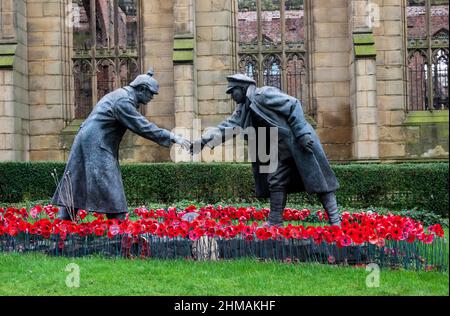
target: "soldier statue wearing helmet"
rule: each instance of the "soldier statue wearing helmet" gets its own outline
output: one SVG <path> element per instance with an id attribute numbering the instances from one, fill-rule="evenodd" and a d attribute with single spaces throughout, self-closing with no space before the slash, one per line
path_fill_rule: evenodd
<path id="1" fill-rule="evenodd" d="M 159 84 L 153 77 L 153 70 L 149 70 L 147 74 L 140 75 L 128 86 L 116 90 L 104 96 L 96 105 L 89 116 L 80 127 L 73 143 L 64 175 L 57 188 L 53 197 L 53 204 L 61 206 L 58 218 L 65 220 L 74 219 L 77 210 L 81 209 L 106 214 L 108 218 L 115 218 L 124 219 L 128 210 L 119 165 L 119 145 L 126 131 L 129 130 L 162 146 L 169 147 L 173 142 L 180 145 L 188 151 L 191 143 L 186 139 L 167 130 L 163 129 L 152 123 L 137 110 L 141 104 L 148 104 L 159 91 Z M 68 192 L 73 192 L 69 197 Z"/>
<path id="2" fill-rule="evenodd" d="M 236 74 L 226 77 L 229 83 L 226 91 L 238 105 L 233 114 L 215 128 L 211 129 L 191 145 L 191 153 L 195 154 L 200 152 L 204 146 L 213 147 L 226 140 L 226 135 L 237 134 L 250 127 L 255 128 L 257 135 L 261 129 L 276 128 L 278 132 L 278 156 L 276 171 L 264 175 L 260 170 L 263 164 L 257 156 L 256 161 L 252 161 L 255 181 L 256 193 L 258 197 L 270 197 L 270 211 L 268 225 L 279 226 L 284 222 L 282 216 L 286 203 L 288 193 L 305 191 L 317 194 L 329 216 L 330 225 L 340 225 L 340 218 L 334 191 L 338 190 L 339 184 L 330 166 L 317 134 L 309 123 L 305 119 L 300 101 L 282 92 L 274 87 L 267 87 L 257 88 L 255 80 L 243 74 Z M 259 140 L 259 134 L 255 139 Z M 266 135 L 270 134 L 266 131 Z"/>
<path id="3" fill-rule="evenodd" d="M 149 69 L 149 71 L 145 74 L 137 76 L 134 81 L 133 81 L 128 85 L 134 88 L 137 88 L 141 86 L 148 88 L 153 94 L 159 94 L 159 85 L 158 83 L 153 77 L 154 74 L 153 69 Z"/>

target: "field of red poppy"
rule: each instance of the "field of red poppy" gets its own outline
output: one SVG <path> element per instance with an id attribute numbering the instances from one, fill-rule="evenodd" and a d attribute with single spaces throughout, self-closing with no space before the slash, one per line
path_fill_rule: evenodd
<path id="1" fill-rule="evenodd" d="M 49 256 L 39 253 L 0 253 L 0 295 L 422 295 L 449 295 L 448 272 L 428 271 L 427 266 L 421 271 L 408 271 L 399 267 L 379 269 L 375 266 L 300 263 L 287 260 L 283 262 L 270 260 L 244 259 L 209 261 L 195 261 L 191 258 L 172 260 L 162 260 L 140 256 L 121 259 L 108 259 L 94 254 L 79 258 Z M 323 226 L 327 214 L 305 210 L 286 209 L 284 219 L 299 224 L 274 230 L 251 224 L 266 218 L 268 210 L 249 207 L 236 208 L 208 207 L 197 209 L 192 205 L 186 207 L 180 214 L 173 208 L 158 209 L 136 208 L 131 213 L 133 218 L 119 225 L 114 222 L 105 222 L 97 213 L 89 216 L 83 211 L 78 213 L 79 224 L 51 222 L 57 210 L 51 207 L 12 208 L 0 210 L 3 217 L 2 235 L 9 246 L 15 243 L 19 235 L 34 236 L 50 241 L 50 232 L 58 231 L 58 237 L 69 231 L 82 237 L 91 235 L 111 239 L 117 234 L 135 234 L 150 233 L 165 238 L 173 238 L 178 234 L 194 242 L 201 236 L 215 236 L 221 238 L 234 238 L 238 235 L 248 240 L 285 239 L 289 240 L 312 238 L 317 242 L 335 243 L 340 247 L 347 247 L 347 238 L 351 244 L 371 244 L 375 247 L 384 247 L 385 240 L 406 243 L 432 244 L 434 238 L 448 240 L 448 228 L 434 225 L 424 228 L 420 222 L 401 216 L 343 212 L 343 227 L 337 231 Z M 190 224 L 179 219 L 183 212 L 198 212 L 199 218 Z M 448 256 L 448 243 L 439 243 L 446 246 L 442 255 Z M 360 237 L 352 230 L 366 232 Z M 154 227 L 155 231 L 140 231 Z M 68 241 L 60 241 L 62 247 Z"/>

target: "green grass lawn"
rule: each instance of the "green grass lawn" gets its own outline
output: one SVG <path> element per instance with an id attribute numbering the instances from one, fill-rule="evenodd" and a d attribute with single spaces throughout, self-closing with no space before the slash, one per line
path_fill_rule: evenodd
<path id="1" fill-rule="evenodd" d="M 50 257 L 40 254 L 0 254 L 0 296 L 11 295 L 183 295 L 203 296 L 212 295 L 250 295 L 254 296 L 303 295 L 413 295 L 421 296 L 430 295 L 449 295 L 449 273 L 407 271 L 401 270 L 381 270 L 380 287 L 370 288 L 366 286 L 366 278 L 370 275 L 364 268 L 342 267 L 314 264 L 288 264 L 276 262 L 261 262 L 249 259 L 232 261 L 200 262 L 179 260 L 175 261 L 150 260 L 106 259 L 98 257 L 80 258 L 62 258 Z M 69 263 L 76 263 L 80 269 L 80 288 L 70 288 L 66 286 L 66 279 L 71 273 L 64 270 Z"/>

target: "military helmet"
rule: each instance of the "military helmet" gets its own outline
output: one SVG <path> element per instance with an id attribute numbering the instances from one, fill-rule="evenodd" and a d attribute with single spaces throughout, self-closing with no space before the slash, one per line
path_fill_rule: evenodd
<path id="1" fill-rule="evenodd" d="M 134 81 L 133 81 L 129 84 L 130 86 L 135 88 L 139 86 L 144 86 L 148 88 L 153 94 L 158 94 L 159 92 L 159 85 L 156 79 L 153 78 L 154 73 L 153 69 L 150 68 L 147 73 L 147 74 L 140 75 L 136 77 Z"/>
<path id="2" fill-rule="evenodd" d="M 243 74 L 238 73 L 227 77 L 228 82 L 229 82 L 227 87 L 226 94 L 230 94 L 232 90 L 236 87 L 245 87 L 249 85 L 256 85 L 256 81 L 253 79 Z"/>

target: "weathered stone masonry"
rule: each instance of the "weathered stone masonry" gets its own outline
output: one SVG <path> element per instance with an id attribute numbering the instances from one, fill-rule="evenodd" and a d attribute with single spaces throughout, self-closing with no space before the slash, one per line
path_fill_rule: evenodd
<path id="1" fill-rule="evenodd" d="M 305 0 L 307 9 L 304 13 L 305 28 L 300 29 L 307 41 L 308 73 L 312 114 L 317 131 L 330 158 L 337 161 L 398 161 L 424 159 L 448 159 L 448 111 L 407 112 L 407 52 L 406 29 L 408 22 L 405 0 Z M 72 72 L 72 31 L 66 20 L 68 0 L 0 0 L 0 160 L 65 160 L 80 122 L 74 121 L 74 86 Z M 238 66 L 237 2 L 228 0 L 154 0 L 140 2 L 140 37 L 142 72 L 152 67 L 161 86 L 160 94 L 144 110 L 145 115 L 159 126 L 191 136 L 193 127 L 200 123 L 201 130 L 217 124 L 233 111 L 234 105 L 225 93 L 226 76 L 236 71 Z M 128 132 L 121 147 L 121 158 L 125 161 L 147 162 L 170 161 L 170 151 Z M 409 17 L 409 23 L 420 25 L 420 19 Z M 373 19 L 371 8 L 378 10 L 379 19 Z"/>

